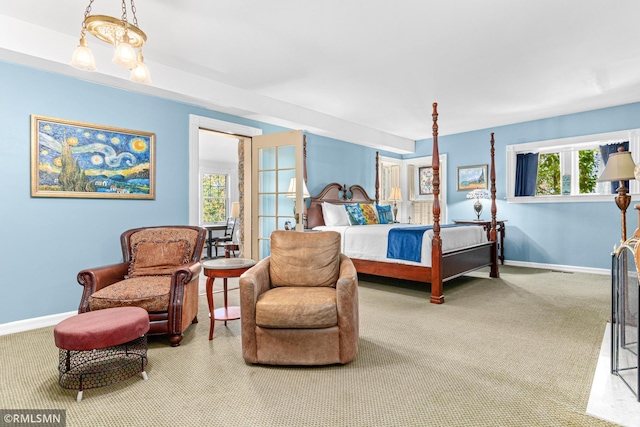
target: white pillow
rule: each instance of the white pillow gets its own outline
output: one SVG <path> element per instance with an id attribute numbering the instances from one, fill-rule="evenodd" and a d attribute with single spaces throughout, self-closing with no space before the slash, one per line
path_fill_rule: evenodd
<path id="1" fill-rule="evenodd" d="M 348 214 L 342 205 L 337 205 L 325 202 L 322 202 L 322 209 L 324 220 L 326 226 L 346 226 L 350 225 Z"/>

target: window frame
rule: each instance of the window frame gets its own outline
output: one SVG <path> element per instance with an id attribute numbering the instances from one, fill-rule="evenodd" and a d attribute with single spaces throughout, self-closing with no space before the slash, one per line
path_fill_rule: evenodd
<path id="1" fill-rule="evenodd" d="M 229 217 L 231 198 L 230 190 L 231 186 L 231 174 L 225 171 L 218 170 L 214 169 L 202 168 L 199 174 L 199 218 L 200 224 L 207 225 L 211 225 L 226 224 L 226 219 Z M 205 174 L 208 175 L 218 175 L 225 176 L 226 185 L 225 216 L 225 221 L 217 222 L 205 222 L 203 217 L 204 213 L 203 204 L 204 206 L 203 183 L 203 178 Z"/>
<path id="2" fill-rule="evenodd" d="M 516 155 L 522 153 L 537 152 L 543 154 L 555 152 L 573 151 L 577 157 L 577 150 L 591 147 L 594 144 L 601 145 L 625 141 L 629 141 L 629 150 L 636 165 L 640 162 L 640 129 L 627 130 L 540 141 L 518 144 L 506 145 L 506 199 L 508 203 L 556 203 L 579 202 L 611 202 L 613 194 L 584 194 L 529 196 L 514 197 L 515 187 Z M 640 183 L 636 180 L 630 180 L 628 190 L 633 200 L 640 197 Z M 574 163 L 575 159 L 571 158 L 572 193 L 579 185 L 578 180 L 573 178 L 577 176 Z M 562 172 L 562 156 L 561 158 L 561 176 Z"/>

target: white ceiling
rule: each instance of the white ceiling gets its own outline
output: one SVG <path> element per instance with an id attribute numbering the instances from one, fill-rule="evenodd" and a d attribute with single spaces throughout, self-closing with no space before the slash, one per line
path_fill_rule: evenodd
<path id="1" fill-rule="evenodd" d="M 81 22 L 88 0 L 24 0 L 0 3 L 0 58 L 123 88 L 189 102 L 220 111 L 401 153 L 413 152 L 413 141 L 431 137 L 431 103 L 439 102 L 440 134 L 450 134 L 640 101 L 640 0 L 397 0 L 325 0 L 313 2 L 294 0 L 159 0 L 135 2 L 139 25 L 149 36 L 143 52 L 153 79 L 151 86 L 139 86 L 128 81 L 128 72 L 110 63 L 111 48 L 91 36 L 88 40 L 100 69 L 94 73 L 81 72 L 67 65 L 80 35 Z M 120 3 L 116 0 L 95 0 L 92 13 L 120 16 Z"/>

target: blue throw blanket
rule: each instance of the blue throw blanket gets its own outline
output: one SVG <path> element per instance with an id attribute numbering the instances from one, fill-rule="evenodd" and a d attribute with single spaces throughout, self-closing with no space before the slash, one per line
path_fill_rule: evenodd
<path id="1" fill-rule="evenodd" d="M 423 237 L 425 232 L 432 229 L 434 226 L 416 226 L 414 227 L 406 227 L 390 228 L 388 235 L 388 239 L 387 258 L 394 259 L 398 259 L 417 262 L 421 262 L 421 250 Z M 465 224 L 447 224 L 440 227 L 445 228 L 461 226 L 465 226 Z"/>

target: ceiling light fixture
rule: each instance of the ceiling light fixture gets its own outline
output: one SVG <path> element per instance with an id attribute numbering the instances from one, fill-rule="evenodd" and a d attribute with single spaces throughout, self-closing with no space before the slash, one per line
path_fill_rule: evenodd
<path id="1" fill-rule="evenodd" d="M 146 35 L 138 26 L 134 0 L 130 0 L 130 7 L 133 18 L 133 23 L 128 22 L 126 0 L 122 0 L 122 15 L 121 19 L 103 15 L 91 15 L 91 8 L 94 0 L 90 0 L 85 12 L 79 44 L 74 52 L 71 65 L 76 68 L 87 71 L 93 71 L 97 70 L 93 55 L 87 44 L 86 37 L 87 31 L 99 39 L 114 46 L 114 53 L 113 62 L 119 65 L 131 70 L 130 79 L 137 83 L 147 84 L 151 82 L 149 72 L 142 55 L 142 47 L 147 39 Z"/>

